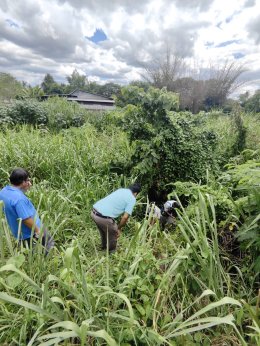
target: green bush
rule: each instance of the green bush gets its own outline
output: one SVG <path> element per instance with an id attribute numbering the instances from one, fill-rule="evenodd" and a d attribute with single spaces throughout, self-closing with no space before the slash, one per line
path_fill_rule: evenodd
<path id="1" fill-rule="evenodd" d="M 190 179 L 197 181 L 205 177 L 206 168 L 217 169 L 217 162 L 214 153 L 217 141 L 217 137 L 213 131 L 206 131 L 197 125 L 203 123 L 203 117 L 194 117 L 191 113 L 185 112 L 176 112 L 178 105 L 178 96 L 163 89 L 162 90 L 150 88 L 146 93 L 137 87 L 122 88 L 123 98 L 119 99 L 118 104 L 123 105 L 130 103 L 123 108 L 125 114 L 121 121 L 121 126 L 128 134 L 130 141 L 134 148 L 134 152 L 131 158 L 128 159 L 128 165 L 127 170 L 132 169 L 135 174 L 141 176 L 146 183 L 151 183 L 155 180 L 161 181 L 164 185 L 176 180 L 186 180 Z"/>
<path id="2" fill-rule="evenodd" d="M 78 103 L 74 102 L 68 102 L 67 100 L 60 97 L 53 97 L 43 103 L 47 113 L 48 119 L 48 128 L 55 130 L 59 130 L 68 128 L 72 126 L 79 127 L 83 125 L 85 121 L 84 117 L 86 112 Z"/>
<path id="3" fill-rule="evenodd" d="M 203 185 L 198 184 L 191 182 L 181 182 L 179 181 L 173 184 L 174 188 L 174 192 L 169 195 L 173 196 L 176 194 L 182 199 L 184 204 L 189 204 L 187 211 L 189 215 L 192 215 L 194 211 L 194 205 L 198 203 L 200 193 L 212 196 L 214 199 L 215 215 L 217 223 L 221 223 L 225 222 L 228 217 L 234 212 L 234 204 L 232 201 L 228 188 L 221 184 L 217 182 L 213 182 Z"/>
<path id="4" fill-rule="evenodd" d="M 228 170 L 222 177 L 222 182 L 227 184 L 231 190 L 237 208 L 238 230 L 236 235 L 241 244 L 242 249 L 250 251 L 253 261 L 253 265 L 256 271 L 260 273 L 260 260 L 259 256 L 260 248 L 260 235 L 259 231 L 260 227 L 260 216 L 259 212 L 260 208 L 260 150 L 255 151 L 249 150 L 245 150 L 241 155 L 233 159 L 231 164 L 227 165 Z"/>
<path id="5" fill-rule="evenodd" d="M 21 100 L 17 100 L 5 105 L 1 105 L 0 110 L 0 122 L 10 124 L 28 124 L 32 125 L 47 124 L 47 113 L 44 105 L 34 100 L 27 100 L 25 101 Z"/>
<path id="6" fill-rule="evenodd" d="M 29 124 L 30 125 L 43 125 L 53 130 L 59 130 L 71 127 L 81 127 L 85 122 L 86 111 L 76 103 L 69 102 L 64 99 L 57 97 L 44 102 L 40 102 L 32 99 L 22 100 L 16 100 L 9 103 L 0 105 L 0 125 L 4 126 L 9 125 Z"/>

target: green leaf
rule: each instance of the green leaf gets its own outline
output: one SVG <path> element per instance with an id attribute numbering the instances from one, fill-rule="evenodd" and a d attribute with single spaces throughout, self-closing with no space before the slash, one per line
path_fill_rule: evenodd
<path id="1" fill-rule="evenodd" d="M 40 343 L 38 346 L 49 346 L 56 345 L 60 344 L 61 341 L 75 337 L 77 337 L 77 335 L 76 333 L 71 331 L 69 332 L 63 332 L 65 331 L 57 333 L 49 334 L 48 334 L 37 339 L 39 341 L 44 339 L 46 338 L 51 340 L 48 340 L 48 341 Z"/>
<path id="2" fill-rule="evenodd" d="M 61 328 L 67 329 L 74 332 L 78 335 L 80 334 L 80 327 L 75 323 L 71 321 L 63 321 L 55 324 L 48 328 L 49 329 L 53 329 L 63 327 Z M 43 337 L 46 338 L 46 335 Z M 50 335 L 52 334 L 47 334 Z"/>
<path id="3" fill-rule="evenodd" d="M 118 346 L 118 345 L 114 339 L 104 330 L 100 330 L 95 332 L 89 331 L 87 332 L 87 336 L 88 335 L 95 337 L 101 338 L 105 340 L 109 346 Z"/>
<path id="4" fill-rule="evenodd" d="M 135 307 L 139 312 L 142 316 L 145 316 L 145 311 L 143 307 L 139 304 L 136 304 Z"/>
<path id="5" fill-rule="evenodd" d="M 5 271 L 12 271 L 20 275 L 24 280 L 30 284 L 36 289 L 40 292 L 43 293 L 42 289 L 28 276 L 20 270 L 16 268 L 13 264 L 8 264 L 0 268 L 0 272 Z"/>
<path id="6" fill-rule="evenodd" d="M 241 307 L 241 303 L 239 301 L 229 297 L 225 297 L 220 300 L 216 302 L 212 303 L 209 304 L 194 314 L 184 322 L 187 322 L 194 319 L 203 314 L 217 307 L 228 304 L 235 305 Z"/>
<path id="7" fill-rule="evenodd" d="M 234 322 L 233 324 L 234 319 L 233 315 L 228 315 L 224 317 L 211 317 L 199 319 L 188 323 L 185 322 L 178 327 L 171 333 L 167 337 L 167 338 L 172 337 L 170 338 L 174 337 L 184 335 L 201 330 L 210 328 L 217 325 L 224 324 L 228 324 L 234 327 L 235 327 Z M 193 325 L 196 324 L 196 326 L 194 327 L 189 327 Z"/>
<path id="8" fill-rule="evenodd" d="M 130 301 L 125 294 L 119 293 L 118 293 L 111 291 L 109 287 L 103 286 L 103 290 L 104 288 L 110 290 L 107 292 L 105 292 L 100 295 L 99 296 L 96 302 L 96 307 L 97 307 L 102 296 L 107 295 L 114 295 L 123 300 L 126 304 L 128 308 L 131 325 L 135 323 L 133 309 L 131 304 Z"/>
<path id="9" fill-rule="evenodd" d="M 7 285 L 12 288 L 14 289 L 16 287 L 20 285 L 23 280 L 21 276 L 16 273 L 14 273 L 10 275 L 6 278 Z"/>
<path id="10" fill-rule="evenodd" d="M 7 264 L 12 264 L 18 268 L 20 268 L 24 262 L 25 260 L 25 256 L 23 254 L 19 254 L 19 255 L 12 257 L 7 261 Z"/>
<path id="11" fill-rule="evenodd" d="M 16 297 L 11 296 L 4 292 L 0 292 L 0 300 L 2 300 L 10 303 L 13 304 L 21 306 L 25 308 L 27 308 L 49 318 L 56 321 L 59 321 L 59 317 L 55 315 L 52 314 L 36 305 L 32 304 L 20 299 L 14 298 Z"/>

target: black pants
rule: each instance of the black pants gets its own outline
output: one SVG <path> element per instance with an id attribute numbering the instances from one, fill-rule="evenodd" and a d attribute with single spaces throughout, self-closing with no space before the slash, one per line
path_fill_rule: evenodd
<path id="1" fill-rule="evenodd" d="M 54 241 L 51 235 L 45 230 L 44 231 L 41 237 L 40 238 L 36 238 L 35 235 L 31 238 L 29 238 L 22 240 L 23 245 L 27 247 L 32 248 L 40 241 L 42 246 L 45 248 L 45 253 L 47 254 L 50 250 L 50 249 L 54 247 Z"/>

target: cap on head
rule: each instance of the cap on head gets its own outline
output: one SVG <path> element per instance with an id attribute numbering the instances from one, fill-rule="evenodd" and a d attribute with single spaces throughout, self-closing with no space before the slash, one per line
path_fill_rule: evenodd
<path id="1" fill-rule="evenodd" d="M 180 208 L 180 207 L 179 203 L 175 200 L 171 200 L 167 201 L 164 205 L 164 210 L 168 212 L 170 210 L 172 210 L 176 208 Z"/>

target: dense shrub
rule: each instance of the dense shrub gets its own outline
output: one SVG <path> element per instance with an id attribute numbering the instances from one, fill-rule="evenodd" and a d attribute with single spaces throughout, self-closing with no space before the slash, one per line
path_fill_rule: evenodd
<path id="1" fill-rule="evenodd" d="M 260 217 L 259 213 L 260 207 L 260 170 L 259 151 L 246 150 L 236 157 L 232 159 L 225 172 L 216 180 L 209 180 L 207 184 L 203 185 L 194 183 L 190 181 L 173 183 L 174 191 L 169 195 L 174 198 L 177 194 L 185 206 L 188 205 L 186 211 L 190 218 L 196 220 L 196 208 L 199 204 L 200 194 L 211 196 L 214 200 L 215 217 L 218 224 L 218 232 L 221 239 L 230 238 L 226 248 L 227 252 L 232 252 L 232 244 L 236 243 L 243 253 L 245 258 L 246 252 L 251 255 L 244 259 L 249 262 L 247 266 L 252 265 L 257 273 L 260 271 L 260 260 L 259 256 L 260 248 L 260 236 L 259 232 L 260 222 Z"/>
<path id="2" fill-rule="evenodd" d="M 65 129 L 71 127 L 79 127 L 83 125 L 85 121 L 86 110 L 85 110 L 77 104 L 68 102 L 66 100 L 56 97 L 58 98 L 53 98 L 45 102 L 40 102 L 32 99 L 22 100 L 17 100 L 10 103 L 0 105 L 0 126 L 23 124 L 36 125 L 44 125 L 53 130 Z"/>
<path id="3" fill-rule="evenodd" d="M 142 176 L 143 180 L 148 183 L 158 179 L 164 185 L 176 180 L 185 180 L 190 179 L 195 180 L 203 179 L 207 168 L 216 169 L 217 165 L 214 154 L 214 150 L 217 142 L 216 136 L 213 131 L 205 131 L 198 127 L 198 122 L 204 122 L 202 118 L 198 121 L 198 117 L 194 117 L 190 112 L 176 112 L 178 105 L 178 96 L 165 90 L 150 88 L 146 93 L 137 87 L 122 88 L 122 97 L 117 100 L 118 104 L 123 105 L 131 103 L 124 107 L 124 115 L 121 122 L 122 128 L 128 133 L 130 141 L 134 146 L 135 149 L 132 157 L 128 159 L 129 165 L 128 169 L 133 168 L 135 173 Z"/>
<path id="4" fill-rule="evenodd" d="M 228 170 L 222 176 L 222 182 L 228 186 L 232 192 L 232 195 L 235 201 L 235 205 L 237 206 L 237 220 L 238 231 L 236 235 L 241 244 L 242 248 L 245 250 L 249 250 L 252 258 L 254 259 L 253 264 L 256 271 L 260 272 L 260 259 L 259 255 L 260 249 L 260 235 L 259 231 L 260 225 L 260 216 L 259 212 L 260 208 L 260 150 L 253 151 L 251 150 L 246 150 L 237 157 L 232 159 L 232 162 L 227 166 Z"/>
<path id="5" fill-rule="evenodd" d="M 174 192 L 169 195 L 174 197 L 176 193 L 181 199 L 184 205 L 187 204 L 189 205 L 187 211 L 191 216 L 194 211 L 194 207 L 198 202 L 200 193 L 212 196 L 214 199 L 215 214 L 216 220 L 218 224 L 225 222 L 231 214 L 233 214 L 235 209 L 234 204 L 231 198 L 228 188 L 220 183 L 213 181 L 204 185 L 197 184 L 190 181 L 184 182 L 179 181 L 173 184 L 174 188 Z"/>
<path id="6" fill-rule="evenodd" d="M 80 105 L 75 102 L 69 102 L 65 99 L 58 97 L 54 97 L 44 102 L 44 106 L 47 112 L 48 116 L 48 124 L 49 128 L 56 130 L 64 129 L 68 128 L 72 126 L 79 127 L 83 125 L 85 121 L 84 118 L 86 111 Z"/>
<path id="7" fill-rule="evenodd" d="M 16 100 L 8 104 L 0 105 L 0 123 L 5 124 L 3 123 L 10 124 L 29 124 L 34 125 L 43 124 L 47 124 L 47 113 L 46 109 L 43 104 L 38 102 L 34 100 L 28 100 L 24 101 L 20 100 Z"/>
<path id="8" fill-rule="evenodd" d="M 249 93 L 245 93 L 244 95 L 240 95 L 240 100 L 242 107 L 244 107 L 247 112 L 251 112 L 258 113 L 260 112 L 260 91 L 259 89 L 255 91 L 254 96 L 253 94 L 250 98 Z"/>

